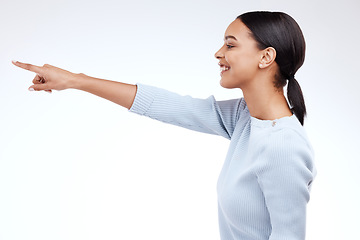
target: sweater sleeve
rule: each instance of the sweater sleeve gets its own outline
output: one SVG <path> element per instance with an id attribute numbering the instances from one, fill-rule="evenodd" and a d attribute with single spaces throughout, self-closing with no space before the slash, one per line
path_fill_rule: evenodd
<path id="1" fill-rule="evenodd" d="M 152 86 L 137 84 L 137 92 L 132 106 L 129 111 L 155 119 L 167 123 L 183 127 L 189 129 L 201 132 L 223 136 L 224 137 L 230 139 L 235 127 L 241 111 L 245 106 L 244 98 L 224 101 L 216 101 L 213 95 L 206 99 L 199 99 L 188 96 L 182 96 L 178 94 Z"/>
<path id="2" fill-rule="evenodd" d="M 279 132 L 275 133 L 270 137 L 267 145 L 263 151 L 257 174 L 258 181 L 263 193 L 270 218 L 272 230 L 269 240 L 305 240 L 306 218 L 306 206 L 309 200 L 309 193 L 314 174 L 312 150 L 304 139 L 297 133 L 293 130 L 288 129 L 284 129 Z"/>

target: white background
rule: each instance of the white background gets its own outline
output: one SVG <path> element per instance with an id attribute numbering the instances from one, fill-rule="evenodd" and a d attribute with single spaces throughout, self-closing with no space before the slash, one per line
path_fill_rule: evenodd
<path id="1" fill-rule="evenodd" d="M 118 1 L 64 0 L 49 1 L 1 0 L 0 15 L 0 115 L 0 240 L 115 239 L 219 239 L 217 217 L 216 183 L 228 146 L 228 141 L 219 137 L 198 133 L 168 125 L 135 115 L 112 103 L 87 93 L 71 90 L 51 93 L 27 91 L 35 74 L 15 67 L 10 63 L 13 59 L 41 66 L 46 63 L 77 73 L 81 72 L 95 77 L 131 83 L 139 82 L 198 97 L 214 95 L 218 100 L 241 97 L 241 91 L 222 89 L 219 84 L 219 69 L 214 54 L 222 44 L 226 27 L 241 13 L 252 10 L 277 10 L 287 12 L 297 20 L 303 31 L 307 42 L 307 54 L 305 63 L 296 76 L 302 87 L 308 109 L 308 116 L 305 125 L 315 150 L 318 175 L 314 183 L 310 202 L 308 206 L 307 240 L 360 239 L 359 226 L 360 207 L 359 118 L 359 81 L 360 3 L 356 0 L 331 1 L 327 0 L 314 1 L 264 0 L 253 1 L 157 0 Z"/>

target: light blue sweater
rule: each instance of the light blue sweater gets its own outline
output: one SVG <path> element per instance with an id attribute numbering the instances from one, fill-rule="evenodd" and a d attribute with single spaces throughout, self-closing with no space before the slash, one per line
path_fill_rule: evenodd
<path id="1" fill-rule="evenodd" d="M 229 150 L 219 177 L 217 186 L 220 235 L 222 240 L 305 240 L 306 218 L 306 207 L 309 200 L 309 191 L 316 172 L 313 162 L 313 152 L 304 130 L 295 115 L 272 121 L 268 120 L 261 120 L 251 117 L 244 98 L 225 101 L 216 101 L 212 96 L 206 99 L 196 99 L 189 96 L 184 96 L 154 87 L 138 84 L 138 90 L 133 104 L 130 111 L 168 123 L 206 133 L 219 135 L 231 140 Z"/>

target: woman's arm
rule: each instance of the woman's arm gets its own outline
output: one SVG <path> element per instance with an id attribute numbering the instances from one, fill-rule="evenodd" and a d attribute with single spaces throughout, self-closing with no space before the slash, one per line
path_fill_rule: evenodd
<path id="1" fill-rule="evenodd" d="M 42 90 L 49 92 L 53 90 L 62 90 L 71 88 L 85 91 L 106 99 L 118 104 L 126 108 L 130 109 L 135 97 L 137 89 L 136 85 L 127 84 L 108 80 L 91 77 L 81 73 L 79 75 L 51 65 L 46 64 L 41 67 L 30 64 L 13 61 L 14 65 L 19 67 L 37 73 L 33 81 L 33 85 L 29 87 L 29 90 L 41 91 Z"/>
<path id="2" fill-rule="evenodd" d="M 258 158 L 258 164 L 256 170 L 257 179 L 262 190 L 270 218 L 272 230 L 269 240 L 304 240 L 306 231 L 306 207 L 310 197 L 310 186 L 316 173 L 313 160 L 313 154 L 309 145 L 299 133 L 293 129 L 274 130 L 268 139 L 268 143 L 262 150 L 261 157 Z"/>
<path id="3" fill-rule="evenodd" d="M 211 96 L 205 99 L 194 98 L 188 95 L 183 96 L 176 93 L 159 88 L 138 83 L 136 97 L 130 111 L 160 121 L 200 132 L 218 135 L 220 135 L 230 140 L 240 116 L 246 105 L 243 98 L 224 101 L 216 101 L 214 97 Z"/>
<path id="4" fill-rule="evenodd" d="M 81 73 L 77 74 L 46 64 L 42 67 L 20 62 L 13 62 L 15 66 L 37 73 L 29 90 L 41 91 L 42 90 L 49 92 L 53 90 L 62 90 L 70 88 L 82 90 L 96 95 L 109 100 L 122 106 L 127 108 L 131 111 L 161 121 L 190 129 L 197 131 L 224 136 L 226 138 L 230 139 L 235 127 L 240 113 L 245 108 L 245 102 L 241 99 L 237 99 L 219 102 L 215 101 L 215 97 L 210 97 L 206 99 L 196 99 L 189 96 L 183 96 L 161 89 L 153 87 L 141 85 L 138 86 L 112 81 L 91 77 Z"/>

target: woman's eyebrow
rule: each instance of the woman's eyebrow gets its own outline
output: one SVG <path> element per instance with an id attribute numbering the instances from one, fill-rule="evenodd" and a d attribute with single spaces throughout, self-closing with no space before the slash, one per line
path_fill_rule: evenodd
<path id="1" fill-rule="evenodd" d="M 228 36 L 225 36 L 224 41 L 230 38 L 235 40 L 236 41 L 237 40 L 234 36 L 230 35 L 226 35 Z"/>

